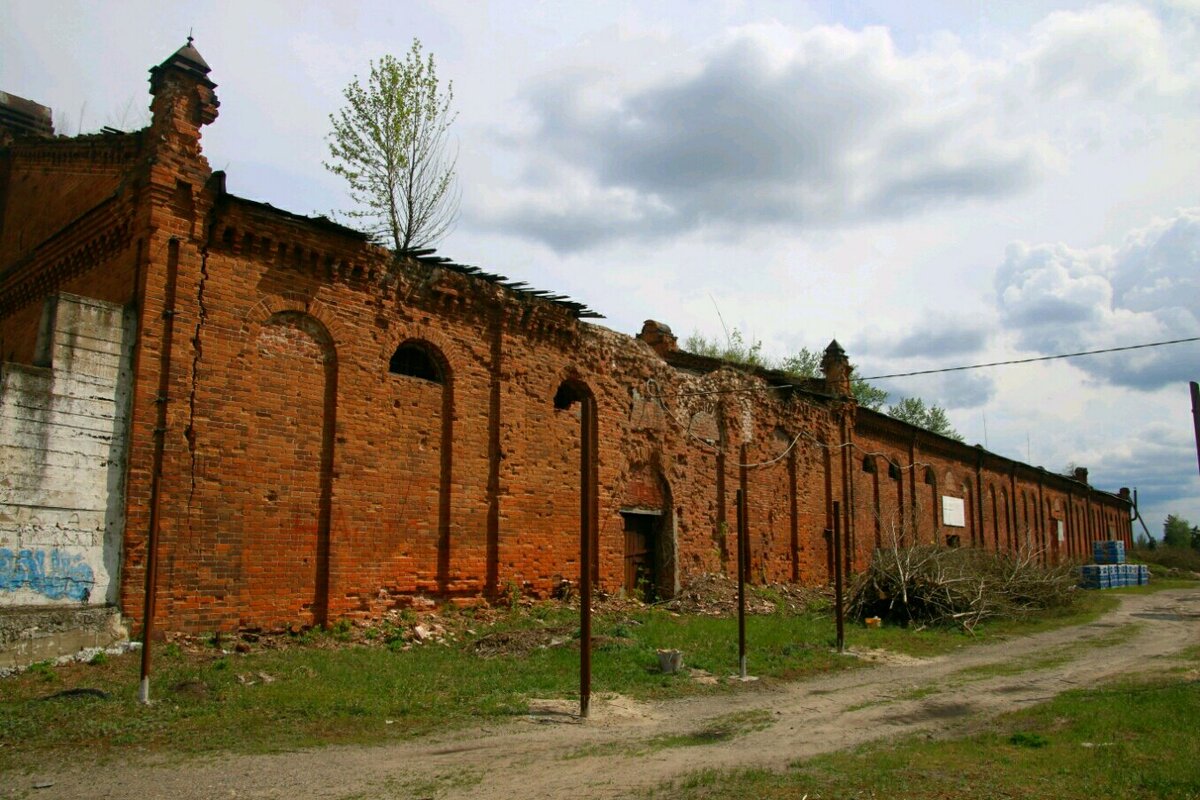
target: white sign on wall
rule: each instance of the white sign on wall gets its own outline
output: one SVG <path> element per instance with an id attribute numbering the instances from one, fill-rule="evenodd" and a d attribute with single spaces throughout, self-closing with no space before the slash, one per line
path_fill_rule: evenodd
<path id="1" fill-rule="evenodd" d="M 1063 520 L 1057 520 L 1057 538 L 1060 543 L 1065 541 L 1065 535 L 1064 524 Z"/>
<path id="2" fill-rule="evenodd" d="M 961 498 L 942 496 L 942 511 L 943 523 L 946 526 L 959 527 L 965 527 L 965 521 L 964 500 Z"/>

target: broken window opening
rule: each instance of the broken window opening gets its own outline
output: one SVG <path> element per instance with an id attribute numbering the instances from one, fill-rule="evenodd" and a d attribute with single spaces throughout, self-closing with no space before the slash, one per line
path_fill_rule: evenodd
<path id="1" fill-rule="evenodd" d="M 553 400 L 553 405 L 555 410 L 568 410 L 576 403 L 584 399 L 586 395 L 583 390 L 571 382 L 568 381 L 561 384 L 556 393 Z"/>
<path id="2" fill-rule="evenodd" d="M 444 384 L 444 379 L 441 368 L 438 362 L 425 347 L 416 342 L 405 342 L 400 345 L 392 356 L 389 363 L 389 373 L 413 377 L 438 384 Z"/>

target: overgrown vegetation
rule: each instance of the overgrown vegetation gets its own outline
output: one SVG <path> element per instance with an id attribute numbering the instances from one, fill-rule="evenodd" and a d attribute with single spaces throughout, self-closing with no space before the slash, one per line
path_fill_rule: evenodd
<path id="1" fill-rule="evenodd" d="M 907 625 L 954 626 L 972 632 L 982 621 L 998 618 L 1022 618 L 1036 611 L 1069 606 L 1076 595 L 1077 576 L 1073 565 L 1048 566 L 1042 563 L 1034 551 L 994 552 L 976 548 L 947 548 L 931 545 L 915 545 L 877 550 L 868 569 L 854 580 L 849 593 L 848 610 L 855 619 L 877 616 Z"/>
<path id="2" fill-rule="evenodd" d="M 1189 547 L 1159 545 L 1153 548 L 1145 547 L 1135 547 L 1128 555 L 1134 561 L 1148 564 L 1156 577 L 1194 577 L 1200 574 L 1200 551 Z"/>
<path id="3" fill-rule="evenodd" d="M 717 339 L 709 339 L 697 331 L 686 337 L 682 348 L 689 352 L 750 367 L 778 370 L 796 378 L 814 378 L 822 376 L 820 367 L 822 355 L 819 351 L 803 347 L 796 353 L 781 359 L 773 359 L 763 354 L 763 344 L 760 339 L 748 344 L 741 330 L 734 328 L 727 336 L 724 345 Z M 855 376 L 851 378 L 851 390 L 859 405 L 874 410 L 879 410 L 887 400 L 888 393 Z"/>
<path id="4" fill-rule="evenodd" d="M 724 345 L 717 339 L 709 339 L 699 332 L 694 332 L 685 339 L 683 347 L 686 351 L 751 367 L 779 370 L 797 379 L 820 377 L 822 354 L 818 351 L 803 347 L 794 354 L 780 359 L 774 359 L 764 354 L 762 340 L 748 342 L 741 331 L 735 327 L 727 336 Z M 884 410 L 889 416 L 962 442 L 964 438 L 954 429 L 944 408 L 934 404 L 927 404 L 920 397 L 904 397 L 884 409 L 890 394 L 886 391 L 852 375 L 851 391 L 859 405 L 876 411 Z"/>

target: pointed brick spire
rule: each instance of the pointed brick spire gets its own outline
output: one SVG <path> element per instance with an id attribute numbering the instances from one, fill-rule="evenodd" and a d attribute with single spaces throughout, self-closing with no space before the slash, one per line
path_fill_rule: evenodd
<path id="1" fill-rule="evenodd" d="M 827 346 L 820 366 L 825 377 L 826 391 L 831 394 L 839 396 L 851 396 L 851 382 L 850 378 L 851 368 L 849 360 L 844 350 L 835 339 Z"/>
<path id="2" fill-rule="evenodd" d="M 158 66 L 151 69 L 151 83 L 153 92 L 156 82 L 162 73 L 170 69 L 177 69 L 189 74 L 210 89 L 215 88 L 216 84 L 209 80 L 207 76 L 212 70 L 193 44 L 193 37 L 189 36 L 185 44 Z"/>
<path id="3" fill-rule="evenodd" d="M 215 93 L 216 84 L 208 78 L 210 68 L 193 44 L 193 38 L 189 36 L 186 44 L 161 63 L 150 70 L 151 93 L 154 97 L 151 106 L 153 126 L 161 129 L 160 133 L 199 141 L 199 128 L 217 119 L 219 103 Z"/>

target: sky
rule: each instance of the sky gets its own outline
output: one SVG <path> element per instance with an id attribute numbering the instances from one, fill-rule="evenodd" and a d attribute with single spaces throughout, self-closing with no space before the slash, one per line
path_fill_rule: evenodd
<path id="1" fill-rule="evenodd" d="M 147 73 L 193 35 L 217 85 L 221 117 L 204 131 L 203 152 L 236 194 L 306 215 L 350 209 L 342 180 L 325 170 L 329 116 L 342 105 L 342 89 L 385 53 L 403 57 L 415 37 L 435 57 L 439 76 L 453 85 L 461 219 L 439 246 L 442 255 L 573 297 L 607 316 L 600 324 L 633 335 L 647 318 L 719 341 L 736 329 L 774 359 L 838 339 L 864 377 L 1200 337 L 1200 0 L 1145 2 L 753 2 L 563 3 L 541 2 L 77 2 L 10 0 L 0 5 L 0 89 L 50 106 L 60 133 L 143 126 L 147 120 Z M 1138 489 L 1142 515 L 1154 535 L 1169 512 L 1200 524 L 1200 476 L 1187 381 L 1200 380 L 1200 342 L 1107 355 L 877 381 L 895 400 L 913 395 L 943 406 L 968 443 L 1054 471 L 1085 465 L 1094 487 Z"/>

